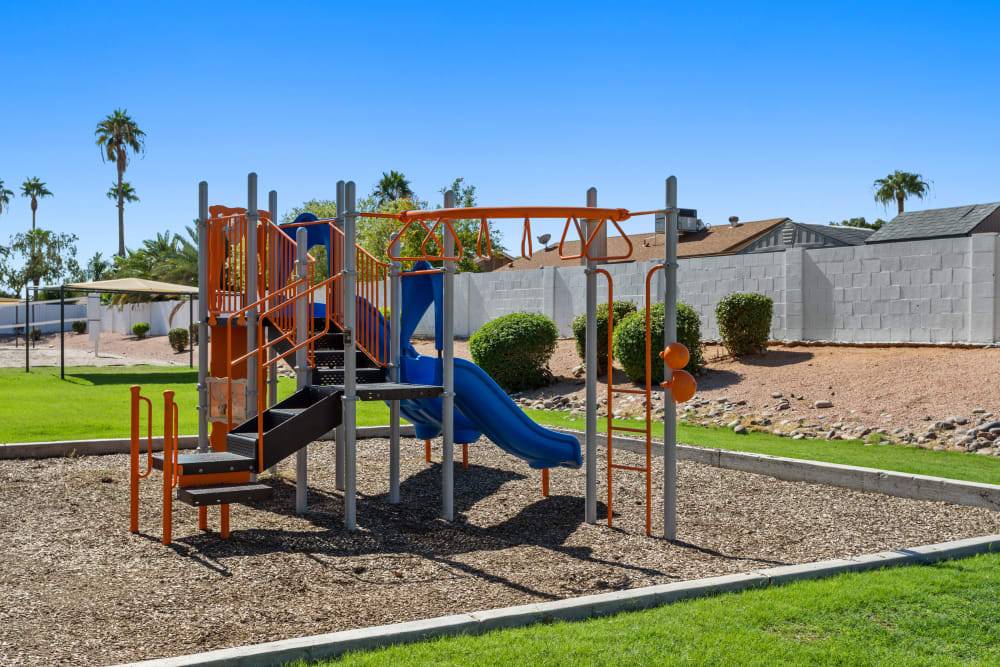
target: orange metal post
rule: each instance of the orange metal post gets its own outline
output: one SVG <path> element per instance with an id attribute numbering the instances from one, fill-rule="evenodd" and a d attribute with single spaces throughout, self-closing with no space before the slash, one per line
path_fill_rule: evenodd
<path id="1" fill-rule="evenodd" d="M 430 463 L 431 459 L 431 442 L 429 439 L 425 441 L 425 461 Z"/>
<path id="2" fill-rule="evenodd" d="M 140 386 L 134 385 L 130 387 L 131 397 L 131 438 L 130 461 L 130 532 L 138 533 L 139 474 L 139 424 Z"/>
<path id="3" fill-rule="evenodd" d="M 162 541 L 163 545 L 170 545 L 172 528 L 172 492 L 174 471 L 173 470 L 173 447 L 174 443 L 173 428 L 174 421 L 173 416 L 173 404 L 174 390 L 164 390 L 164 425 L 163 458 L 163 531 Z"/>
<path id="4" fill-rule="evenodd" d="M 542 468 L 542 494 L 545 498 L 549 496 L 549 468 Z"/>
<path id="5" fill-rule="evenodd" d="M 202 506 L 198 508 L 199 518 L 199 529 L 204 531 L 208 531 L 207 514 L 207 506 Z"/>
<path id="6" fill-rule="evenodd" d="M 468 443 L 463 444 L 463 460 L 462 465 L 463 469 L 467 469 L 469 460 L 468 451 Z"/>
<path id="7" fill-rule="evenodd" d="M 220 506 L 220 537 L 223 539 L 227 539 L 230 533 L 229 520 L 229 504 L 225 504 Z"/>

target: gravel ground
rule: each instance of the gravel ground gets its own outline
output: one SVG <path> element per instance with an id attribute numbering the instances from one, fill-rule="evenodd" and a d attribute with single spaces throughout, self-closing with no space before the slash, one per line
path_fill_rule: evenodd
<path id="1" fill-rule="evenodd" d="M 540 497 L 540 474 L 485 441 L 472 446 L 470 469 L 456 469 L 456 506 L 460 520 L 450 524 L 438 519 L 440 462 L 424 463 L 422 441 L 403 440 L 401 506 L 387 506 L 387 443 L 383 439 L 359 442 L 359 531 L 351 536 L 342 529 L 342 496 L 332 488 L 332 445 L 316 444 L 310 449 L 311 513 L 296 518 L 289 462 L 278 470 L 275 497 L 253 507 L 234 506 L 231 540 L 197 531 L 195 509 L 181 504 L 175 511 L 173 548 L 160 546 L 158 474 L 143 483 L 142 535 L 127 533 L 127 459 L 125 455 L 0 462 L 0 664 L 107 664 L 580 595 L 864 553 L 1000 532 L 1000 514 L 982 509 L 908 500 L 683 463 L 679 467 L 679 542 L 671 543 L 643 536 L 643 487 L 639 473 L 616 472 L 616 527 L 583 524 L 583 470 L 553 470 L 550 498 Z M 618 462 L 639 464 L 638 457 L 622 451 Z"/>

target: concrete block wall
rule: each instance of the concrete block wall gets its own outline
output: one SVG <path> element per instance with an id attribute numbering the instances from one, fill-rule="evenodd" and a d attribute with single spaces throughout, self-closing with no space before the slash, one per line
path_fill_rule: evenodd
<path id="1" fill-rule="evenodd" d="M 130 334 L 135 323 L 145 322 L 150 325 L 149 336 L 165 336 L 171 328 L 182 328 L 190 326 L 188 300 L 126 304 L 122 306 L 101 306 L 101 331 L 111 331 L 123 334 Z M 195 299 L 193 306 L 196 319 L 198 311 L 198 303 Z"/>
<path id="2" fill-rule="evenodd" d="M 997 287 L 1000 235 L 989 233 L 957 238 L 810 250 L 795 248 L 782 252 L 682 259 L 678 272 L 679 298 L 700 313 L 702 336 L 710 341 L 719 337 L 713 309 L 721 298 L 740 291 L 768 295 L 774 302 L 771 336 L 775 340 L 801 341 L 989 344 L 1000 340 L 1000 300 Z M 554 319 L 562 336 L 571 336 L 571 320 L 585 310 L 585 274 L 582 266 L 568 265 L 531 270 L 458 275 L 456 281 L 456 336 L 467 337 L 488 321 L 509 312 L 539 312 Z M 613 276 L 615 300 L 628 299 L 643 307 L 645 298 L 645 278 L 653 262 L 636 262 L 602 266 Z M 432 335 L 433 321 L 429 314 L 417 330 L 418 335 Z M 607 280 L 598 275 L 599 302 L 607 301 Z M 654 280 L 655 294 L 662 294 L 662 271 Z"/>

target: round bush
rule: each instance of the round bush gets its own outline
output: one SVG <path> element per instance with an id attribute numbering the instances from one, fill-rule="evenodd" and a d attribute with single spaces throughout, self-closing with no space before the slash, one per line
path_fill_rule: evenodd
<path id="1" fill-rule="evenodd" d="M 596 319 L 597 330 L 598 374 L 603 376 L 607 371 L 607 331 L 608 307 L 606 303 L 598 304 Z M 571 326 L 576 343 L 576 350 L 582 362 L 586 365 L 586 314 L 582 313 L 574 319 Z M 629 301 L 615 301 L 612 310 L 613 323 L 615 327 L 627 316 L 637 310 L 635 304 Z"/>
<path id="2" fill-rule="evenodd" d="M 133 325 L 132 329 L 132 333 L 136 336 L 137 339 L 141 340 L 145 338 L 150 328 L 148 323 L 141 322 Z"/>
<path id="3" fill-rule="evenodd" d="M 737 357 L 764 352 L 771 328 L 773 303 L 770 298 L 760 294 L 744 294 L 738 293 L 727 296 L 718 302 L 715 311 L 719 332 L 723 345 L 732 356 Z"/>
<path id="4" fill-rule="evenodd" d="M 178 353 L 185 351 L 188 343 L 188 330 L 184 328 L 174 328 L 168 331 L 168 341 L 171 347 Z"/>
<path id="5" fill-rule="evenodd" d="M 87 326 L 87 321 L 72 321 L 72 327 L 73 331 L 77 334 L 82 334 L 86 332 Z"/>
<path id="6" fill-rule="evenodd" d="M 42 333 L 40 328 L 32 328 L 30 336 L 32 341 L 36 342 L 40 340 Z"/>
<path id="7" fill-rule="evenodd" d="M 613 353 L 631 380 L 638 383 L 645 383 L 646 347 L 645 310 L 643 309 L 624 318 L 620 325 L 616 326 L 613 335 Z M 689 306 L 682 303 L 677 303 L 677 340 L 689 349 L 690 359 L 685 369 L 691 372 L 697 371 L 704 363 L 698 314 Z M 651 325 L 652 383 L 657 384 L 663 381 L 663 364 L 658 355 L 663 349 L 663 342 L 665 319 L 665 312 L 663 303 L 656 303 L 651 308 Z"/>
<path id="8" fill-rule="evenodd" d="M 512 313 L 487 322 L 470 339 L 469 344 L 473 361 L 487 373 L 508 393 L 545 386 L 550 382 L 552 376 L 548 368 L 548 362 L 555 350 L 558 331 L 555 322 L 541 314 Z"/>

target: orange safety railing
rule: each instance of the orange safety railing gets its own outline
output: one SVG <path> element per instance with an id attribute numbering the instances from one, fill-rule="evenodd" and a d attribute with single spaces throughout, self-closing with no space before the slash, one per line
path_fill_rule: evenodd
<path id="1" fill-rule="evenodd" d="M 131 397 L 130 495 L 130 532 L 137 533 L 139 529 L 138 523 L 139 509 L 139 480 L 149 476 L 153 468 L 152 415 L 152 402 L 148 398 L 141 395 L 141 386 L 134 385 L 130 387 Z M 163 490 L 162 495 L 163 511 L 162 524 L 163 528 L 162 542 L 165 546 L 171 543 L 172 520 L 172 489 L 178 485 L 180 473 L 178 462 L 179 438 L 179 411 L 174 399 L 174 391 L 167 389 L 164 393 L 163 477 Z M 141 403 L 146 403 L 147 435 L 147 460 L 145 472 L 140 472 Z"/>

